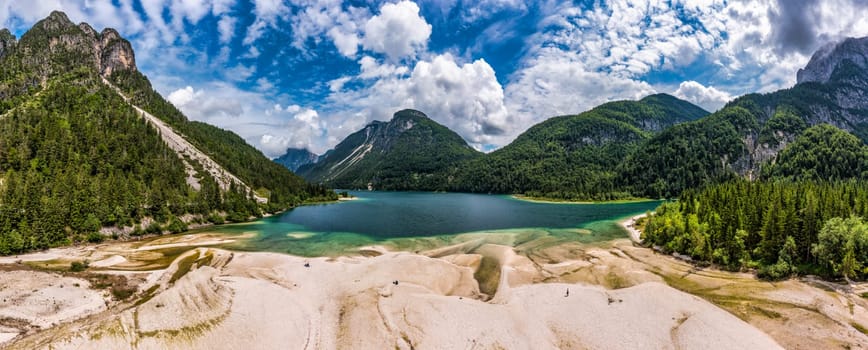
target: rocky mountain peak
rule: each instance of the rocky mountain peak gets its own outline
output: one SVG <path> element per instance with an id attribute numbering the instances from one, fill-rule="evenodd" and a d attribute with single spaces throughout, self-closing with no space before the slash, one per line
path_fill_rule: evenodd
<path id="1" fill-rule="evenodd" d="M 36 25 L 48 31 L 55 31 L 72 27 L 75 27 L 75 25 L 67 16 L 64 12 L 58 11 L 52 11 L 50 15 L 41 21 Z"/>
<path id="2" fill-rule="evenodd" d="M 846 62 L 853 64 L 862 70 L 868 70 L 868 37 L 861 38 L 848 38 L 840 42 L 827 44 L 815 52 L 808 64 L 797 72 L 797 83 L 811 82 L 826 83 L 830 81 L 836 69 L 837 69 Z"/>
<path id="3" fill-rule="evenodd" d="M 405 109 L 397 112 L 393 114 L 393 120 L 408 119 L 420 118 L 424 119 L 428 119 L 428 116 L 424 113 L 420 111 L 412 109 Z"/>
<path id="4" fill-rule="evenodd" d="M 57 74 L 61 74 L 80 66 L 89 66 L 104 76 L 109 76 L 114 72 L 121 70 L 137 71 L 132 45 L 115 30 L 108 27 L 99 33 L 87 23 L 74 24 L 63 12 L 55 11 L 36 24 L 16 42 L 14 37 L 8 31 L 0 32 L 0 58 L 10 54 L 10 48 L 14 46 L 23 64 L 32 67 L 34 71 L 39 72 L 46 78 Z"/>
<path id="5" fill-rule="evenodd" d="M 4 57 L 8 51 L 16 45 L 17 41 L 15 37 L 9 30 L 4 28 L 5 29 L 0 29 L 0 60 Z"/>
<path id="6" fill-rule="evenodd" d="M 90 37 L 97 37 L 97 33 L 88 23 L 84 22 L 83 22 L 78 25 L 78 26 L 80 30 Z"/>

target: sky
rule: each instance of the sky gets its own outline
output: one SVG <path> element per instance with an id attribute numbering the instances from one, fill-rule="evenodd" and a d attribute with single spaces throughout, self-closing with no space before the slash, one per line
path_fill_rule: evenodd
<path id="1" fill-rule="evenodd" d="M 288 147 L 307 148 L 319 155 L 374 120 L 388 120 L 399 109 L 415 108 L 457 132 L 473 147 L 486 152 L 502 147 L 531 126 L 553 116 L 580 113 L 608 101 L 640 98 L 653 93 L 670 93 L 714 112 L 734 97 L 751 92 L 769 92 L 794 85 L 797 70 L 805 65 L 818 47 L 846 38 L 868 36 L 868 0 L 767 0 L 745 1 L 693 0 L 576 1 L 452 0 L 413 1 L 259 0 L 0 0 L 0 25 L 19 36 L 53 10 L 64 10 L 73 22 L 87 22 L 98 30 L 112 26 L 133 44 L 138 66 L 157 90 L 189 118 L 232 130 L 270 157 L 282 155 Z"/>

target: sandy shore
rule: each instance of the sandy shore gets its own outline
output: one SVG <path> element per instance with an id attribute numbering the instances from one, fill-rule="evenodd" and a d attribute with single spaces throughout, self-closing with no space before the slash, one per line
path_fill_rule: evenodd
<path id="1" fill-rule="evenodd" d="M 779 348 L 774 340 L 743 321 L 709 303 L 655 281 L 617 290 L 577 283 L 532 283 L 533 272 L 526 267 L 527 259 L 515 254 L 511 248 L 491 245 L 479 256 L 448 255 L 446 259 L 406 253 L 389 253 L 369 258 L 312 259 L 267 253 L 233 253 L 203 247 L 180 258 L 157 279 L 155 295 L 142 304 L 113 314 L 106 313 L 75 324 L 76 333 L 63 326 L 16 342 L 15 346 L 48 345 L 55 349 L 128 347 L 131 343 L 140 349 L 184 348 L 199 349 L 241 349 L 255 342 L 260 349 L 304 348 L 403 349 L 503 348 L 514 349 L 596 348 L 617 349 L 653 348 L 768 349 Z M 476 262 L 490 254 L 502 264 L 496 295 L 485 295 L 474 278 Z M 171 283 L 186 261 L 196 261 L 185 275 Z"/>
<path id="2" fill-rule="evenodd" d="M 641 233 L 636 226 L 636 221 L 647 216 L 647 214 L 641 214 L 619 221 L 619 225 L 623 227 L 629 234 L 631 241 L 642 244 Z"/>
<path id="3" fill-rule="evenodd" d="M 752 275 L 696 269 L 690 265 L 633 244 L 626 239 L 591 246 L 574 243 L 551 244 L 546 237 L 528 241 L 521 233 L 510 235 L 481 234 L 456 238 L 455 243 L 413 253 L 393 251 L 384 246 L 362 247 L 356 257 L 308 258 L 272 253 L 238 253 L 196 245 L 212 243 L 216 238 L 206 234 L 163 238 L 142 244 L 104 245 L 88 250 L 53 251 L 69 260 L 88 259 L 102 264 L 93 273 L 133 275 L 139 292 L 123 302 L 78 280 L 64 280 L 62 290 L 56 281 L 78 277 L 38 271 L 2 272 L 0 296 L 17 302 L 0 304 L 0 341 L 10 348 L 244 349 L 255 343 L 258 349 L 378 349 L 389 348 L 410 349 L 495 348 L 518 349 L 633 349 L 638 348 L 707 349 L 855 348 L 868 343 L 868 337 L 851 325 L 868 325 L 867 303 L 857 295 L 828 291 L 796 280 L 773 284 L 756 280 Z M 170 249 L 147 249 L 172 244 Z M 177 251 L 185 243 L 190 250 Z"/>

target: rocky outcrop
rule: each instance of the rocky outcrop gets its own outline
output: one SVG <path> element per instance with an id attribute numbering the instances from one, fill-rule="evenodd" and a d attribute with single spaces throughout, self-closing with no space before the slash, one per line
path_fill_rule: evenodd
<path id="1" fill-rule="evenodd" d="M 16 46 L 17 42 L 16 38 L 11 33 L 8 29 L 2 29 L 0 32 L 0 60 L 11 50 Z"/>
<path id="2" fill-rule="evenodd" d="M 100 49 L 101 56 L 100 59 L 100 72 L 105 76 L 110 76 L 114 71 L 121 70 L 130 70 L 134 71 L 137 69 L 133 52 L 131 45 L 128 41 L 120 37 L 119 33 L 115 30 L 111 28 L 105 28 L 99 37 Z"/>
<path id="3" fill-rule="evenodd" d="M 20 47 L 27 51 L 27 59 L 22 63 L 35 67 L 47 77 L 65 70 L 70 67 L 57 67 L 48 59 L 52 54 L 63 53 L 69 53 L 74 59 L 69 61 L 76 66 L 81 64 L 91 66 L 104 76 L 108 76 L 118 70 L 137 70 L 131 44 L 120 36 L 116 30 L 108 28 L 99 33 L 86 23 L 75 24 L 62 12 L 54 11 L 46 18 L 40 21 L 26 34 L 21 38 Z M 0 59 L 9 46 L 15 46 L 15 38 L 5 29 L 0 34 Z M 47 40 L 48 45 L 41 44 Z"/>
<path id="4" fill-rule="evenodd" d="M 864 70 L 868 69 L 868 37 L 862 38 L 848 38 L 841 42 L 828 44 L 818 50 L 812 57 L 810 61 L 805 68 L 799 70 L 797 74 L 797 82 L 802 83 L 809 82 L 826 83 L 831 80 L 835 71 L 843 64 L 848 61 L 856 66 L 859 70 Z"/>

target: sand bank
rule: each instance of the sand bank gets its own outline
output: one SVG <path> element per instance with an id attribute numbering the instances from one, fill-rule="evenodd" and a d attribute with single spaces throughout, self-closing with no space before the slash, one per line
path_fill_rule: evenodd
<path id="1" fill-rule="evenodd" d="M 753 275 L 697 269 L 689 264 L 635 245 L 625 239 L 604 244 L 554 243 L 549 236 L 528 240 L 521 235 L 480 234 L 472 236 L 456 236 L 454 244 L 414 253 L 393 251 L 388 246 L 365 246 L 357 256 L 307 258 L 271 253 L 240 253 L 211 248 L 195 248 L 168 258 L 178 247 L 167 250 L 138 250 L 146 246 L 183 243 L 176 239 L 157 240 L 143 244 L 107 245 L 95 251 L 72 251 L 94 261 L 127 259 L 125 263 L 99 269 L 100 274 L 125 266 L 151 266 L 138 281 L 139 292 L 127 302 L 111 302 L 108 308 L 82 311 L 56 326 L 14 338 L 10 348 L 111 348 L 244 349 L 254 343 L 261 349 L 503 348 L 512 349 L 596 348 L 601 349 L 668 348 L 732 349 L 825 348 L 866 345 L 868 338 L 851 324 L 868 324 L 865 300 L 857 295 L 825 290 L 797 280 L 773 284 L 756 280 Z M 209 243 L 215 238 L 205 234 L 182 240 L 184 244 Z M 30 291 L 12 287 L 20 295 Z M 28 274 L 14 277 L 26 281 Z"/>

